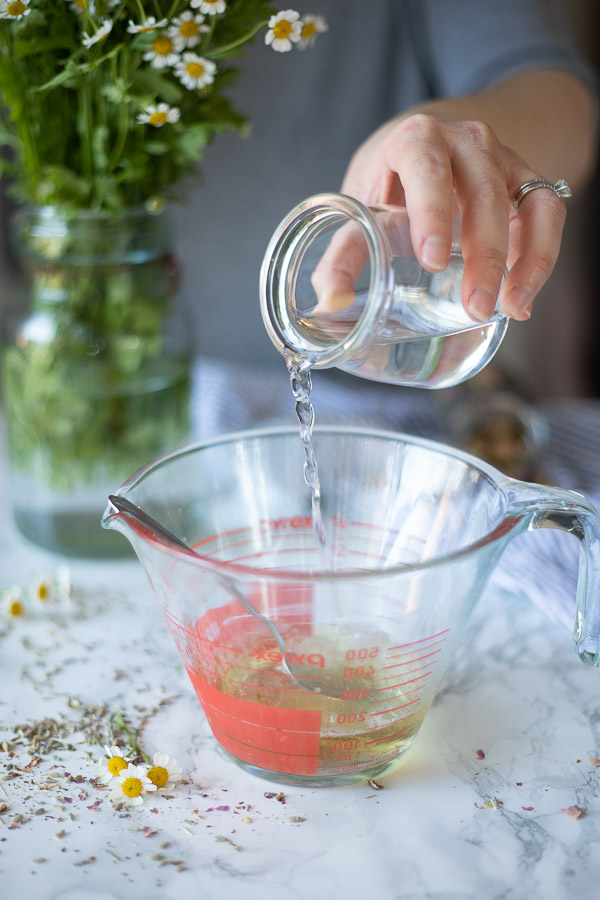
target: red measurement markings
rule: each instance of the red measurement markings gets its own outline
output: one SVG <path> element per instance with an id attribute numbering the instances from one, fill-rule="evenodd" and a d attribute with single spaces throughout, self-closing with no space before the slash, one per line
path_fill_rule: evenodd
<path id="1" fill-rule="evenodd" d="M 386 687 L 376 688 L 376 692 L 391 690 L 397 688 L 402 687 L 408 684 L 412 684 L 425 678 L 430 674 L 432 670 L 428 670 L 430 671 L 424 674 L 412 679 L 390 686 Z M 393 678 L 398 676 L 394 675 Z"/>
<path id="2" fill-rule="evenodd" d="M 393 700 L 401 698 L 418 691 L 422 691 L 423 686 L 421 685 L 408 691 L 405 691 L 398 695 L 390 697 L 390 696 L 383 698 L 375 699 L 371 702 L 375 703 L 390 702 Z M 384 689 L 389 691 L 389 688 Z"/>
<path id="3" fill-rule="evenodd" d="M 390 652 L 396 650 L 402 650 L 408 647 L 415 646 L 419 644 L 425 643 L 425 642 L 441 636 L 448 633 L 451 629 L 446 629 L 440 632 L 412 642 L 408 642 L 404 644 L 388 647 L 385 652 Z"/>
<path id="4" fill-rule="evenodd" d="M 415 662 L 418 662 L 424 659 L 434 656 L 440 652 L 441 652 L 441 647 L 429 653 L 421 656 L 404 662 L 396 663 L 382 667 L 382 670 L 394 669 L 400 667 L 410 665 Z"/>
<path id="5" fill-rule="evenodd" d="M 428 650 L 441 644 L 445 643 L 445 638 L 441 638 L 438 640 L 433 642 L 425 647 L 421 647 L 417 650 L 413 649 L 408 650 L 404 653 L 400 653 L 388 656 L 387 659 L 399 659 L 415 652 L 421 652 L 424 650 Z"/>
<path id="6" fill-rule="evenodd" d="M 370 713 L 369 716 L 371 717 L 384 715 L 388 713 L 394 712 L 412 705 L 418 702 L 422 698 L 418 697 L 408 702 L 396 707 L 376 712 Z"/>
<path id="7" fill-rule="evenodd" d="M 385 736 L 375 739 L 371 741 L 367 741 L 363 742 L 363 746 L 367 746 L 391 739 L 400 735 L 406 732 L 408 727 L 408 726 L 400 730 L 391 734 L 386 734 Z"/>
<path id="8" fill-rule="evenodd" d="M 385 676 L 380 680 L 391 680 L 398 677 L 400 675 L 404 676 L 413 674 L 413 673 L 421 670 L 427 668 L 432 664 L 430 662 L 415 668 L 403 673 L 396 673 L 390 676 Z"/>

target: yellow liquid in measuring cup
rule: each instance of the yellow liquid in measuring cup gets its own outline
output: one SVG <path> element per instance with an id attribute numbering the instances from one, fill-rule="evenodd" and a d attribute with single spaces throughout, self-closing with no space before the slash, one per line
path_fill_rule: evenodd
<path id="1" fill-rule="evenodd" d="M 288 663 L 300 683 L 296 685 L 277 659 L 281 655 L 275 648 L 259 654 L 261 660 L 250 659 L 252 664 L 232 668 L 220 679 L 218 690 L 261 708 L 268 708 L 264 730 L 277 729 L 277 711 L 281 711 L 282 742 L 287 750 L 285 757 L 292 769 L 296 762 L 302 767 L 311 756 L 314 775 L 329 776 L 359 772 L 394 762 L 406 751 L 412 742 L 430 705 L 433 693 L 429 688 L 427 667 L 414 673 L 389 674 L 389 669 L 382 670 L 383 656 L 379 648 L 364 648 L 365 659 L 358 658 L 359 651 L 347 651 L 340 653 L 344 661 L 327 668 L 327 652 L 301 652 L 301 647 L 287 654 Z M 272 771 L 285 771 L 283 764 L 278 770 L 276 755 L 269 764 Z M 335 651 L 331 658 L 339 658 Z M 258 743 L 264 735 L 257 735 Z"/>

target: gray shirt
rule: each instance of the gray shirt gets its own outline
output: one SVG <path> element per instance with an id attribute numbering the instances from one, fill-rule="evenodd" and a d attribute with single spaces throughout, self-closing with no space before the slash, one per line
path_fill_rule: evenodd
<path id="1" fill-rule="evenodd" d="M 266 246 L 276 225 L 295 204 L 315 192 L 338 190 L 352 153 L 369 134 L 390 117 L 427 98 L 460 95 L 473 92 L 518 71 L 535 67 L 558 67 L 590 79 L 589 72 L 570 43 L 559 0 L 310 0 L 302 0 L 299 11 L 323 14 L 330 30 L 320 36 L 312 49 L 281 54 L 264 45 L 261 35 L 239 63 L 242 73 L 230 95 L 237 108 L 248 116 L 252 127 L 249 139 L 232 133 L 217 137 L 206 153 L 196 181 L 185 185 L 183 204 L 172 208 L 176 240 L 175 250 L 183 267 L 183 298 L 189 313 L 195 353 L 252 362 L 279 362 L 279 357 L 264 331 L 258 305 L 258 274 Z"/>

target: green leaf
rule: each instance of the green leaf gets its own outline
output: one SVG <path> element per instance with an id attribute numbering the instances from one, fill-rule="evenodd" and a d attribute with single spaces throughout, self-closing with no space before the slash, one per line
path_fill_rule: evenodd
<path id="1" fill-rule="evenodd" d="M 138 70 L 134 75 L 132 81 L 132 90 L 138 92 L 151 98 L 157 98 L 172 105 L 178 105 L 186 90 L 173 80 L 162 76 L 157 72 L 149 68 Z"/>
<path id="2" fill-rule="evenodd" d="M 77 205 L 83 204 L 89 195 L 90 189 L 89 182 L 84 178 L 80 177 L 71 169 L 62 165 L 49 165 L 42 167 L 39 178 L 35 186 L 35 202 L 40 205 L 52 205 L 58 203 L 69 203 Z"/>
<path id="3" fill-rule="evenodd" d="M 168 152 L 169 148 L 169 144 L 164 141 L 156 140 L 148 140 L 144 142 L 144 148 L 146 152 L 152 155 L 158 156 L 163 155 Z"/>
<path id="4" fill-rule="evenodd" d="M 109 157 L 109 146 L 110 132 L 108 126 L 104 125 L 96 125 L 93 131 L 92 140 L 92 151 L 95 165 L 97 169 L 104 170 L 108 167 Z"/>

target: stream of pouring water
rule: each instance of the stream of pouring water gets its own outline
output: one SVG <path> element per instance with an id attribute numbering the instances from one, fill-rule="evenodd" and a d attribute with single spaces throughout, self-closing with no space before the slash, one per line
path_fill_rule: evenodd
<path id="1" fill-rule="evenodd" d="M 300 436 L 303 445 L 305 457 L 304 466 L 304 479 L 311 492 L 311 507 L 313 526 L 320 546 L 328 564 L 328 568 L 332 568 L 327 550 L 327 539 L 321 509 L 321 488 L 317 463 L 312 440 L 314 421 L 314 409 L 311 399 L 312 382 L 309 365 L 291 354 L 286 357 L 286 364 L 289 372 L 292 394 L 296 402 L 295 409 L 299 424 Z"/>

